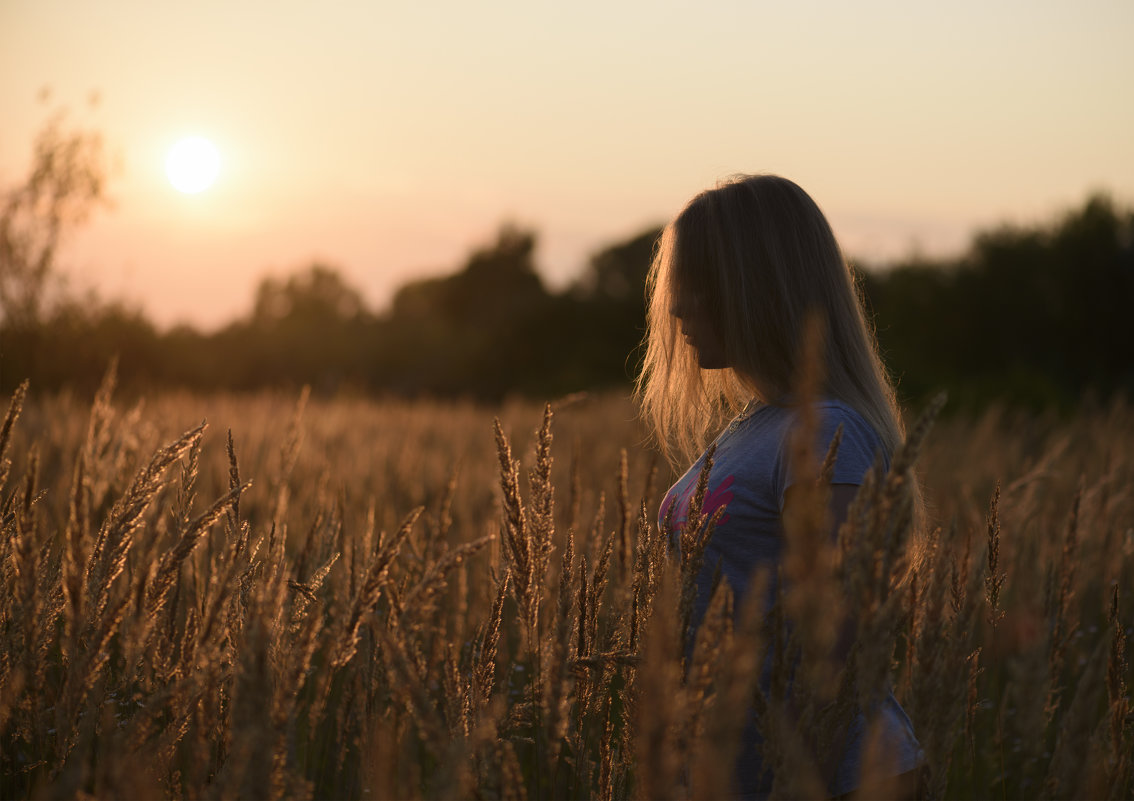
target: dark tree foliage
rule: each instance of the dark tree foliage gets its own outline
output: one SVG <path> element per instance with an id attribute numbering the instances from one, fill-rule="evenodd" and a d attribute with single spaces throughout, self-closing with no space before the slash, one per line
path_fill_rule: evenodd
<path id="1" fill-rule="evenodd" d="M 587 324 L 581 329 L 576 343 L 580 356 L 589 365 L 593 380 L 604 385 L 628 384 L 636 374 L 640 361 L 640 346 L 645 333 L 646 319 L 646 277 L 661 234 L 661 228 L 652 228 L 627 241 L 610 246 L 593 256 L 583 276 L 571 291 L 571 295 L 585 313 Z"/>
<path id="2" fill-rule="evenodd" d="M 122 385 L 135 389 L 176 378 L 177 368 L 168 362 L 164 341 L 142 312 L 117 303 L 65 302 L 55 307 L 37 327 L 0 327 L 3 363 L 2 380 L 5 392 L 22 376 L 31 378 L 38 387 L 53 388 L 69 386 L 86 390 L 97 387 L 111 359 L 117 358 L 130 369 Z"/>
<path id="3" fill-rule="evenodd" d="M 547 290 L 536 267 L 537 234 L 505 224 L 491 243 L 472 252 L 454 273 L 404 284 L 386 314 L 371 313 L 361 294 L 331 265 L 313 264 L 291 276 L 262 280 L 248 315 L 209 335 L 184 326 L 160 333 L 139 310 L 59 293 L 50 304 L 43 301 L 54 278 L 56 242 L 101 200 L 104 174 L 97 137 L 64 133 L 55 121 L 37 141 L 35 167 L 26 184 L 8 193 L 0 212 L 0 391 L 10 391 L 27 376 L 41 389 L 94 390 L 107 364 L 117 357 L 121 386 L 141 392 L 156 386 L 207 390 L 310 386 L 317 392 L 465 396 L 496 401 L 511 393 L 547 398 L 580 390 L 629 386 L 638 368 L 645 325 L 645 282 L 661 230 L 655 227 L 596 253 L 575 285 L 558 294 Z M 921 259 L 858 274 L 885 359 L 905 400 L 916 403 L 944 387 L 956 408 L 976 407 L 994 399 L 1033 406 L 1072 406 L 1085 395 L 1134 394 L 1134 213 L 1099 194 L 1048 226 L 1001 227 L 978 234 L 965 257 L 950 261 Z"/>
<path id="4" fill-rule="evenodd" d="M 1108 197 L 1097 195 L 1049 227 L 1002 227 L 977 235 L 967 256 L 954 263 L 910 263 L 882 273 L 864 273 L 863 285 L 877 322 L 879 343 L 904 396 L 917 399 L 941 387 L 948 388 L 958 405 L 979 405 L 996 398 L 1030 406 L 1073 405 L 1088 391 L 1104 396 L 1134 392 L 1134 211 L 1118 209 Z"/>
<path id="5" fill-rule="evenodd" d="M 337 270 L 318 263 L 284 280 L 267 277 L 259 285 L 250 319 L 230 326 L 217 336 L 227 343 L 229 353 L 251 352 L 253 359 L 229 380 L 241 389 L 280 384 L 309 384 L 320 391 L 329 393 L 357 384 L 368 358 L 368 340 L 373 324 L 360 292 L 347 284 Z"/>
<path id="6" fill-rule="evenodd" d="M 563 379 L 570 371 L 572 327 L 578 320 L 566 299 L 549 294 L 538 274 L 534 260 L 536 234 L 508 225 L 502 226 L 494 243 L 471 254 L 463 268 L 450 276 L 413 282 L 401 288 L 395 296 L 391 312 L 381 326 L 371 386 L 411 394 L 457 394 L 497 399 L 511 392 L 538 394 L 569 389 Z"/>

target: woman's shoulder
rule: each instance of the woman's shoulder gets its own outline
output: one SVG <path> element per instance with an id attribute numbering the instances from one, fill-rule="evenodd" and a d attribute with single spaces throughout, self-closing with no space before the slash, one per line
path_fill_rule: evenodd
<path id="1" fill-rule="evenodd" d="M 830 398 L 822 398 L 812 403 L 813 410 L 817 412 L 818 434 L 825 447 L 837 430 L 842 426 L 844 443 L 861 445 L 873 453 L 883 444 L 879 434 L 863 415 L 852 406 L 841 400 Z M 800 409 L 795 405 L 787 403 L 779 404 L 761 402 L 750 412 L 743 412 L 737 416 L 723 433 L 747 429 L 758 435 L 778 439 L 786 443 L 790 433 L 800 422 Z"/>
<path id="2" fill-rule="evenodd" d="M 824 459 L 837 432 L 842 430 L 831 478 L 833 484 L 861 484 L 865 475 L 881 455 L 884 465 L 886 459 L 881 438 L 864 416 L 850 405 L 840 400 L 825 398 L 812 402 L 810 409 L 815 413 L 812 452 L 813 456 L 820 461 Z M 775 485 L 782 505 L 785 490 L 795 480 L 796 472 L 794 449 L 791 445 L 793 431 L 799 431 L 801 411 L 799 405 L 774 407 L 775 411 L 769 412 L 769 418 L 774 419 L 778 441 L 775 461 L 776 481 Z"/>
<path id="3" fill-rule="evenodd" d="M 833 432 L 840 424 L 845 428 L 853 428 L 856 433 L 869 434 L 871 438 L 881 440 L 874 428 L 861 413 L 852 406 L 841 400 L 832 398 L 823 398 L 812 402 L 811 408 L 818 413 L 818 422 L 822 430 L 829 429 Z M 794 404 L 772 404 L 762 403 L 759 407 L 766 419 L 775 425 L 787 429 L 799 424 L 800 409 Z"/>
<path id="4" fill-rule="evenodd" d="M 838 454 L 838 462 L 843 463 L 853 463 L 856 472 L 863 466 L 868 467 L 880 453 L 886 459 L 882 438 L 872 424 L 856 409 L 843 401 L 835 399 L 825 399 L 816 403 L 816 407 L 819 411 L 819 435 L 821 442 L 829 444 L 838 429 L 843 429 Z"/>
<path id="5" fill-rule="evenodd" d="M 820 418 L 824 420 L 835 420 L 844 424 L 848 423 L 865 428 L 873 432 L 873 427 L 859 411 L 844 401 L 837 399 L 824 398 L 813 405 L 821 412 Z"/>

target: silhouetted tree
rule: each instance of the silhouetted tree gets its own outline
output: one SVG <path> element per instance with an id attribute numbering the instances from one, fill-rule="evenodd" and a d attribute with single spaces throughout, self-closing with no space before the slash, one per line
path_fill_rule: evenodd
<path id="1" fill-rule="evenodd" d="M 256 292 L 254 305 L 249 321 L 231 326 L 217 334 L 216 341 L 224 343 L 229 353 L 243 353 L 246 359 L 234 381 L 242 387 L 308 383 L 319 391 L 332 392 L 346 385 L 362 388 L 365 382 L 367 354 L 372 348 L 369 339 L 372 321 L 360 292 L 348 283 L 335 268 L 317 263 L 284 279 L 269 277 L 262 280 Z"/>
<path id="2" fill-rule="evenodd" d="M 395 296 L 386 330 L 388 334 L 382 366 L 389 376 L 388 387 L 409 392 L 467 393 L 484 397 L 498 397 L 510 391 L 523 391 L 548 383 L 565 344 L 553 325 L 553 298 L 545 288 L 535 268 L 536 234 L 505 224 L 491 245 L 473 252 L 462 269 L 453 275 L 413 282 L 402 287 Z"/>
<path id="3" fill-rule="evenodd" d="M 625 385 L 637 373 L 640 345 L 645 334 L 646 312 L 645 283 L 662 230 L 658 227 L 649 229 L 627 240 L 605 248 L 591 257 L 586 270 L 571 291 L 572 297 L 579 303 L 584 325 L 580 327 L 576 341 L 578 357 L 586 361 L 591 383 L 601 385 Z"/>
<path id="4" fill-rule="evenodd" d="M 662 227 L 653 227 L 625 241 L 609 246 L 592 256 L 585 272 L 576 285 L 576 289 L 589 299 L 623 302 L 629 306 L 642 309 L 644 322 L 645 296 L 645 283 L 662 231 Z"/>
<path id="5" fill-rule="evenodd" d="M 360 292 L 347 284 L 335 269 L 320 263 L 315 263 L 305 270 L 284 279 L 264 278 L 258 287 L 252 312 L 252 324 L 262 328 L 269 328 L 286 324 L 302 326 L 335 323 L 356 318 L 364 313 L 365 305 Z"/>
<path id="6" fill-rule="evenodd" d="M 108 170 L 99 133 L 67 127 L 63 111 L 52 115 L 34 140 L 31 167 L 24 182 L 0 194 L 0 387 L 8 391 L 25 378 L 31 378 L 38 383 L 46 379 L 48 387 L 69 380 L 68 367 L 76 366 L 73 348 L 57 349 L 59 336 L 49 330 L 66 318 L 74 318 L 74 308 L 63 308 L 67 302 L 57 264 L 58 250 L 67 232 L 87 219 L 92 210 L 105 200 L 105 186 Z"/>
<path id="7" fill-rule="evenodd" d="M 654 227 L 594 253 L 577 283 L 561 294 L 548 292 L 536 266 L 536 232 L 511 225 L 502 226 L 491 243 L 475 250 L 452 274 L 407 283 L 396 293 L 389 314 L 374 316 L 360 293 L 336 268 L 317 262 L 291 276 L 263 279 L 247 316 L 207 336 L 185 325 L 160 334 L 140 309 L 53 290 L 59 241 L 103 200 L 106 170 L 98 135 L 64 129 L 61 117 L 54 117 L 36 139 L 33 169 L 25 183 L 4 195 L 0 207 L 0 386 L 7 391 L 26 376 L 42 387 L 94 388 L 111 358 L 118 357 L 121 386 L 143 392 L 148 386 L 183 386 L 206 390 L 309 384 L 326 393 L 350 389 L 411 394 L 467 395 L 492 401 L 514 392 L 546 398 L 580 389 L 628 386 L 636 373 L 645 323 L 645 282 L 661 230 Z M 912 259 L 884 271 L 859 271 L 858 276 L 874 320 L 885 361 L 898 380 L 900 394 L 911 403 L 943 387 L 950 390 L 955 407 L 975 407 L 997 398 L 1037 406 L 1076 403 L 1085 391 L 1134 394 L 1134 211 L 1118 208 L 1109 197 L 1097 195 L 1048 226 L 1001 226 L 977 234 L 965 256 L 948 260 Z"/>
<path id="8" fill-rule="evenodd" d="M 864 287 L 876 314 L 879 339 L 890 368 L 900 380 L 901 393 L 915 398 L 942 386 L 950 387 L 958 405 L 978 406 L 995 397 L 1037 407 L 1057 403 L 1071 406 L 1088 388 L 1106 394 L 1117 392 L 1134 393 L 1134 316 L 1128 311 L 1134 299 L 1134 210 L 1119 211 L 1107 196 L 1097 195 L 1049 226 L 1002 226 L 977 234 L 967 255 L 955 262 L 907 263 L 887 272 L 864 275 Z"/>
<path id="9" fill-rule="evenodd" d="M 59 245 L 66 231 L 84 221 L 98 204 L 104 201 L 107 167 L 100 134 L 79 129 L 69 130 L 64 127 L 65 116 L 60 112 L 51 118 L 35 139 L 31 170 L 23 184 L 5 193 L 0 208 L 0 311 L 5 326 L 18 329 L 30 327 L 39 322 L 46 294 L 52 280 L 56 278 L 56 259 Z"/>

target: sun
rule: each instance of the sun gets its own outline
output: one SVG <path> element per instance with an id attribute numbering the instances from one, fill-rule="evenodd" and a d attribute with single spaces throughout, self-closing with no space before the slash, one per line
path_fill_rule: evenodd
<path id="1" fill-rule="evenodd" d="M 166 159 L 166 172 L 172 186 L 182 193 L 191 194 L 199 193 L 211 186 L 219 174 L 220 158 L 217 149 L 209 140 L 202 137 L 195 136 L 182 139 L 171 148 Z"/>

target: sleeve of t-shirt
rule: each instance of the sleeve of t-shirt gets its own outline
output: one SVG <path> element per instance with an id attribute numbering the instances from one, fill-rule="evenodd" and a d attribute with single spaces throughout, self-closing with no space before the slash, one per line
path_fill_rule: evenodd
<path id="1" fill-rule="evenodd" d="M 881 439 L 871 426 L 855 411 L 837 405 L 819 407 L 820 422 L 815 444 L 815 458 L 821 462 L 824 458 L 839 426 L 843 426 L 843 435 L 838 449 L 831 484 L 861 485 L 865 474 L 869 471 L 882 447 Z M 781 512 L 787 488 L 793 483 L 794 477 L 790 456 L 790 434 L 781 445 L 782 452 L 778 462 L 780 472 L 778 484 L 781 489 L 778 500 Z"/>

